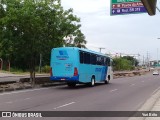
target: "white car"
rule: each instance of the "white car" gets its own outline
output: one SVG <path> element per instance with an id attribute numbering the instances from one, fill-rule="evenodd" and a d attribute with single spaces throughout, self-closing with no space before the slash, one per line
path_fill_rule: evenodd
<path id="1" fill-rule="evenodd" d="M 153 75 L 159 75 L 159 74 L 158 70 L 154 70 L 153 73 Z"/>

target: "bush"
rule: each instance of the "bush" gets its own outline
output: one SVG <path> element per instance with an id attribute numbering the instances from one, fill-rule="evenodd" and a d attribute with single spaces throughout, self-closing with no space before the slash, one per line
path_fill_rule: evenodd
<path id="1" fill-rule="evenodd" d="M 17 68 L 12 68 L 11 66 L 10 71 L 10 72 L 17 73 L 22 73 L 25 72 L 21 69 Z"/>
<path id="2" fill-rule="evenodd" d="M 42 72 L 47 73 L 51 72 L 50 71 L 50 66 L 46 65 L 43 67 L 42 68 Z"/>
<path id="3" fill-rule="evenodd" d="M 134 66 L 133 66 L 131 61 L 124 58 L 114 58 L 113 60 L 114 64 L 113 69 L 116 70 L 133 70 L 134 68 Z"/>

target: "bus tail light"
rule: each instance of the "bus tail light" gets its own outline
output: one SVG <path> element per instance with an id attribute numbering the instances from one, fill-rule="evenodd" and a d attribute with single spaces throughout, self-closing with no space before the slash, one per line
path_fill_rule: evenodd
<path id="1" fill-rule="evenodd" d="M 53 76 L 52 69 L 51 67 L 50 70 L 50 76 Z"/>
<path id="2" fill-rule="evenodd" d="M 78 70 L 75 66 L 74 71 L 74 76 L 77 76 L 78 74 Z"/>

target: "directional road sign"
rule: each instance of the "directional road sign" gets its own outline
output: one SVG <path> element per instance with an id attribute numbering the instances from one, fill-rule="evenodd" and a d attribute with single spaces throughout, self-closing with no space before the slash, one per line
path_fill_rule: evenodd
<path id="1" fill-rule="evenodd" d="M 111 15 L 120 15 L 124 14 L 139 13 L 145 13 L 147 12 L 141 1 L 142 0 L 111 0 Z"/>

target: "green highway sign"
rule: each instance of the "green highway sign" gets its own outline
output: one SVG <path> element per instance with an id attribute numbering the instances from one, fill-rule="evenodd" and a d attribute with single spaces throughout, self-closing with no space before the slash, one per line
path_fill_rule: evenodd
<path id="1" fill-rule="evenodd" d="M 125 14 L 129 14 L 133 13 L 131 14 L 138 13 L 145 13 L 147 12 L 141 1 L 142 0 L 111 0 L 111 13 L 109 14 L 114 15 L 120 15 Z"/>

